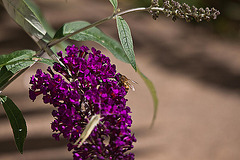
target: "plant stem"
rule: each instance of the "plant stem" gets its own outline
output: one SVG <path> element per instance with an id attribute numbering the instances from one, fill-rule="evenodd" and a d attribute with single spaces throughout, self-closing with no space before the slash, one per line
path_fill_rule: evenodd
<path id="1" fill-rule="evenodd" d="M 54 40 L 49 43 L 48 46 L 50 48 L 55 45 L 63 41 L 68 39 L 68 38 L 77 34 L 88 29 L 99 25 L 113 18 L 113 14 L 112 16 L 110 16 L 96 22 L 85 27 L 76 31 L 75 32 L 68 35 L 59 39 Z"/>
<path id="2" fill-rule="evenodd" d="M 135 8 L 123 11 L 116 14 L 116 16 L 121 16 L 126 14 L 135 12 L 140 11 L 149 11 L 150 7 L 145 8 L 147 7 L 142 7 L 140 8 Z"/>
<path id="3" fill-rule="evenodd" d="M 90 28 L 95 27 L 109 20 L 114 19 L 118 16 L 121 16 L 126 14 L 135 12 L 140 11 L 151 11 L 149 10 L 158 11 L 163 11 L 163 8 L 155 7 L 139 7 L 141 8 L 136 8 L 123 11 L 118 13 L 114 13 L 114 14 L 110 16 L 100 20 L 87 26 L 80 29 L 66 36 L 59 39 L 54 40 L 47 44 L 49 45 L 46 45 L 50 48 L 55 45 L 65 40 L 66 40 L 72 36 L 76 35 L 77 34 Z"/>
<path id="4" fill-rule="evenodd" d="M 151 7 L 151 6 L 146 8 L 144 7 L 137 8 L 126 10 L 121 12 L 115 13 L 114 14 L 110 16 L 100 20 L 85 27 L 74 32 L 73 33 L 59 39 L 54 40 L 47 44 L 45 47 L 41 46 L 39 47 L 42 48 L 36 55 L 41 57 L 44 52 L 47 52 L 52 59 L 56 59 L 56 57 L 54 57 L 54 55 L 51 49 L 50 48 L 55 45 L 65 40 L 66 40 L 72 36 L 76 35 L 77 34 L 90 28 L 95 27 L 109 20 L 114 19 L 118 16 L 121 16 L 129 13 L 133 13 L 139 11 L 147 11 L 149 12 L 150 10 L 155 11 L 163 11 L 163 8 L 155 7 Z M 37 60 L 35 63 L 30 66 L 20 71 L 5 84 L 0 88 L 0 93 L 11 83 L 16 79 L 29 68 L 37 62 Z"/>

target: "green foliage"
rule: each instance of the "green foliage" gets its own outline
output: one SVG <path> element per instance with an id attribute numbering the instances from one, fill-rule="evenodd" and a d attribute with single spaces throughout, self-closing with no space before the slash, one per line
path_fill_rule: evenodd
<path id="1" fill-rule="evenodd" d="M 114 7 L 114 11 L 117 9 L 118 5 L 118 1 L 116 0 L 109 0 L 113 6 Z"/>
<path id="2" fill-rule="evenodd" d="M 33 58 L 32 61 L 33 61 L 37 62 L 35 61 L 46 64 L 49 66 L 53 66 L 54 63 L 58 61 L 52 60 L 54 59 L 50 59 L 39 57 L 41 58 L 35 57 L 37 58 Z"/>
<path id="3" fill-rule="evenodd" d="M 49 39 L 51 39 L 47 32 L 43 26 L 41 22 L 40 16 L 38 11 L 36 10 L 35 9 L 32 4 L 29 0 L 2 0 L 4 6 L 8 13 L 14 20 L 17 23 L 32 37 L 35 42 L 37 42 L 41 39 L 51 40 Z"/>
<path id="4" fill-rule="evenodd" d="M 27 128 L 25 120 L 21 112 L 16 105 L 15 105 L 11 99 L 6 96 L 1 96 L 0 94 L 0 100 L 8 117 L 9 120 L 14 134 L 15 142 L 20 153 L 23 153 L 23 146 L 27 133 Z"/>
<path id="5" fill-rule="evenodd" d="M 151 127 L 152 127 L 155 121 L 157 115 L 158 105 L 158 99 L 155 87 L 154 86 L 154 85 L 151 80 L 148 79 L 139 69 L 138 67 L 137 70 L 137 71 L 140 76 L 144 81 L 150 92 L 153 99 L 154 107 L 153 117 Z"/>
<path id="6" fill-rule="evenodd" d="M 7 70 L 12 72 L 14 74 L 19 71 L 33 64 L 35 62 L 32 59 L 34 54 L 36 54 L 36 52 L 31 50 L 21 50 L 13 52 L 10 54 L 4 55 L 0 55 L 0 68 L 3 68 L 1 67 L 6 66 Z"/>
<path id="7" fill-rule="evenodd" d="M 16 23 L 20 25 L 40 47 L 39 53 L 42 53 L 43 48 L 51 57 L 55 51 L 53 47 L 62 41 L 67 39 L 67 35 L 75 34 L 69 38 L 78 41 L 93 41 L 101 45 L 107 49 L 118 59 L 131 65 L 144 81 L 150 92 L 153 99 L 154 109 L 154 113 L 152 121 L 152 126 L 156 118 L 158 107 L 158 100 L 156 90 L 153 84 L 138 68 L 136 64 L 133 43 L 130 29 L 126 21 L 119 15 L 134 12 L 134 10 L 127 10 L 127 12 L 118 12 L 118 0 L 109 0 L 113 7 L 115 14 L 112 15 L 93 24 L 83 21 L 70 22 L 63 25 L 54 35 L 54 39 L 59 41 L 52 40 L 54 32 L 53 30 L 43 17 L 37 6 L 30 0 L 2 0 L 0 3 L 4 6 L 8 13 Z M 50 59 L 46 59 L 41 57 L 36 57 L 36 52 L 31 50 L 22 50 L 20 51 L 16 51 L 10 54 L 0 56 L 0 91 L 8 85 L 20 72 L 36 62 L 41 62 L 52 66 L 55 61 Z M 0 95 L 0 101 L 2 104 L 10 122 L 14 134 L 15 142 L 19 151 L 23 154 L 23 146 L 27 133 L 26 123 L 21 112 L 11 99 L 6 96 Z M 108 36 L 96 27 L 92 27 L 80 32 L 81 29 L 90 25 L 95 26 L 114 18 L 116 18 L 118 33 L 121 44 Z M 152 4 L 150 0 L 133 0 L 128 3 L 134 3 L 134 5 L 148 7 Z M 198 7 L 204 5 L 203 0 L 192 1 L 188 0 L 176 0 L 181 3 L 187 3 L 191 6 L 194 5 Z M 152 8 L 142 9 L 145 11 L 154 12 L 160 12 L 162 8 L 158 8 L 154 5 L 154 10 Z M 176 6 L 172 5 L 172 8 L 168 6 L 170 17 L 174 16 Z M 62 48 L 68 44 L 64 43 L 59 46 Z M 162 5 L 163 1 L 159 1 L 160 5 Z M 181 14 L 186 15 L 185 10 Z M 197 11 L 193 6 L 192 9 Z M 236 13 L 236 17 L 240 18 Z M 78 31 L 80 33 L 73 34 Z M 115 16 L 116 13 L 119 16 Z"/>
<path id="8" fill-rule="evenodd" d="M 93 41 L 98 43 L 107 49 L 118 59 L 124 62 L 129 63 L 131 63 L 130 62 L 127 56 L 119 43 L 102 32 L 102 31 L 95 27 L 93 27 L 89 29 L 79 33 L 71 37 L 70 38 L 70 39 L 78 41 Z M 54 37 L 55 38 L 57 39 L 63 37 L 76 31 L 80 29 L 89 25 L 90 23 L 83 21 L 75 21 L 77 22 L 72 22 L 64 24 L 56 33 Z"/>
<path id="9" fill-rule="evenodd" d="M 34 56 L 36 53 L 35 51 L 29 50 L 21 50 L 13 52 L 10 54 L 4 55 L 0 55 L 0 88 L 5 84 L 6 84 L 11 77 L 16 73 L 32 65 L 33 64 L 37 61 L 52 66 L 55 61 L 51 59 L 41 58 L 34 57 Z"/>
<path id="10" fill-rule="evenodd" d="M 5 84 L 7 83 L 10 78 L 15 74 L 11 72 L 12 71 L 7 70 L 6 66 L 3 66 L 0 71 L 0 88 Z"/>
<path id="11" fill-rule="evenodd" d="M 136 66 L 135 57 L 133 46 L 133 42 L 130 29 L 127 23 L 121 16 L 117 16 L 116 18 L 118 31 L 120 41 L 125 52 L 130 62 L 130 63 L 135 70 L 135 71 L 137 70 Z"/>
<path id="12" fill-rule="evenodd" d="M 29 0 L 24 0 L 26 4 L 26 6 L 27 4 L 30 10 L 31 10 L 40 22 L 43 27 L 52 38 L 55 32 L 53 28 L 49 25 L 44 17 L 41 12 L 37 5 L 33 2 L 35 1 Z M 50 37 L 48 37 L 49 39 L 46 39 L 49 41 L 50 40 Z"/>

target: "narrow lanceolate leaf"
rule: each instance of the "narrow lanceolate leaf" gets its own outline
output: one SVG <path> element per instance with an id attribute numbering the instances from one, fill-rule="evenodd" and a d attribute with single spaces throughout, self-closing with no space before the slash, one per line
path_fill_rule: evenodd
<path id="1" fill-rule="evenodd" d="M 2 0 L 3 4 L 9 15 L 13 18 L 15 22 L 21 26 L 31 37 L 35 42 L 37 42 L 45 36 L 46 38 L 47 34 L 47 33 L 42 24 L 38 16 L 32 11 L 31 7 L 32 6 L 28 4 L 29 0 Z"/>
<path id="2" fill-rule="evenodd" d="M 0 88 L 5 84 L 6 84 L 11 77 L 16 73 L 30 66 L 36 62 L 36 61 L 47 64 L 52 66 L 55 61 L 51 59 L 41 58 L 35 57 L 36 52 L 31 50 L 19 50 L 6 55 L 0 55 Z"/>
<path id="3" fill-rule="evenodd" d="M 151 126 L 152 127 L 155 121 L 157 115 L 158 105 L 158 100 L 156 90 L 152 82 L 138 69 L 140 68 L 137 68 L 137 71 L 140 76 L 144 81 L 150 92 L 153 99 L 154 107 L 154 112 L 152 121 Z"/>
<path id="4" fill-rule="evenodd" d="M 43 63 L 48 65 L 49 66 L 53 66 L 54 63 L 58 61 L 52 60 L 54 59 L 50 59 L 39 57 L 41 58 L 35 57 L 37 58 L 32 58 L 31 61 L 38 61 L 39 63 Z"/>
<path id="5" fill-rule="evenodd" d="M 123 48 L 130 62 L 130 63 L 135 70 L 137 70 L 136 65 L 135 56 L 133 46 L 133 42 L 130 29 L 127 23 L 121 16 L 117 16 L 116 18 L 117 22 L 117 26 L 118 30 L 119 38 Z"/>
<path id="6" fill-rule="evenodd" d="M 102 32 L 102 31 L 95 27 L 93 27 L 91 28 L 86 30 L 75 35 L 71 37 L 70 38 L 70 39 L 78 41 L 93 41 L 98 43 L 107 49 L 118 59 L 124 62 L 129 63 L 131 63 L 130 62 L 126 54 L 120 44 L 115 40 L 111 38 Z M 56 33 L 54 37 L 55 38 L 57 39 L 63 37 L 72 33 L 76 31 L 89 25 L 90 25 L 90 23 L 83 21 L 75 21 L 77 22 L 72 22 L 64 24 Z"/>
<path id="7" fill-rule="evenodd" d="M 36 54 L 36 52 L 31 50 L 19 50 L 21 51 L 16 51 L 6 55 L 0 55 L 0 69 L 4 66 L 6 66 L 7 70 L 12 72 L 14 74 L 19 71 L 33 64 L 35 62 L 33 61 L 28 61 L 32 59 L 34 54 Z"/>
<path id="8" fill-rule="evenodd" d="M 27 128 L 25 120 L 21 112 L 18 108 L 13 102 L 11 99 L 6 96 L 1 96 L 0 94 L 0 99 L 1 103 L 3 106 L 9 120 L 12 128 L 15 140 L 16 145 L 21 154 L 22 152 L 23 154 L 23 146 L 27 133 Z"/>
<path id="9" fill-rule="evenodd" d="M 53 37 L 53 36 L 55 32 L 53 28 L 49 25 L 43 15 L 38 7 L 34 2 L 33 0 L 24 0 L 24 1 L 29 8 L 36 17 L 40 22 L 44 28 L 51 37 Z"/>
<path id="10" fill-rule="evenodd" d="M 34 2 L 33 0 L 24 0 L 24 1 L 29 8 L 40 22 L 46 31 L 47 32 L 42 39 L 43 41 L 47 43 L 51 40 L 55 33 L 55 30 L 48 24 L 41 11 L 38 7 Z M 61 49 L 62 51 L 66 48 L 67 44 L 66 41 L 64 44 L 63 42 L 58 44 L 57 44 L 51 48 L 54 52 L 55 53 Z M 41 46 L 39 41 L 37 42 L 39 46 Z M 57 47 L 59 48 L 56 48 Z"/>
<path id="11" fill-rule="evenodd" d="M 116 0 L 109 0 L 113 6 L 114 7 L 114 11 L 117 9 L 118 5 L 118 1 Z"/>
<path id="12" fill-rule="evenodd" d="M 0 88 L 6 83 L 7 83 L 10 78 L 14 75 L 11 71 L 7 70 L 6 66 L 3 66 L 0 71 Z M 0 92 L 1 94 L 1 90 Z"/>

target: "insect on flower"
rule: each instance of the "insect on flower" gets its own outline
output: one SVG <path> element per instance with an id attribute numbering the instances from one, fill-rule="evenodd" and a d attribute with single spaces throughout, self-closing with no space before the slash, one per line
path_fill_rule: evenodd
<path id="1" fill-rule="evenodd" d="M 127 78 L 126 76 L 119 73 L 118 77 L 119 75 L 119 84 L 120 86 L 124 86 L 125 87 L 125 91 L 128 92 L 129 91 L 129 87 L 132 91 L 135 91 L 135 89 L 133 85 L 134 82 L 134 84 L 138 84 L 138 83 L 132 80 Z"/>
<path id="2" fill-rule="evenodd" d="M 86 126 L 80 137 L 79 136 L 78 140 L 73 144 L 76 145 L 78 144 L 78 148 L 84 143 L 89 136 L 93 130 L 97 125 L 99 122 L 101 118 L 100 114 L 95 114 L 97 115 L 93 115 L 90 120 L 88 124 Z"/>

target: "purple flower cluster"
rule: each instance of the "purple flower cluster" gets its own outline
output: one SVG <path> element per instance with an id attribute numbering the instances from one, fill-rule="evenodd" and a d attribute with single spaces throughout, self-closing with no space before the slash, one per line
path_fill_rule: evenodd
<path id="1" fill-rule="evenodd" d="M 55 63 L 52 70 L 50 67 L 46 70 L 50 73 L 45 73 L 38 69 L 35 75 L 31 77 L 29 94 L 30 98 L 34 101 L 38 95 L 42 94 L 44 103 L 52 104 L 55 108 L 52 113 L 55 120 L 52 122 L 51 127 L 53 131 L 53 137 L 58 141 L 60 134 L 69 141 L 68 146 L 68 150 L 73 152 L 73 156 L 74 160 L 96 159 L 123 160 L 130 160 L 134 159 L 134 154 L 126 152 L 133 148 L 132 142 L 136 142 L 136 140 L 133 133 L 133 136 L 130 129 L 132 122 L 130 114 L 131 110 L 126 104 L 127 99 L 124 98 L 127 93 L 124 86 L 120 85 L 119 74 L 116 73 L 116 67 L 110 63 L 110 59 L 94 48 L 92 48 L 90 53 L 86 46 L 82 46 L 79 48 L 73 45 L 66 48 L 66 56 L 61 52 L 58 53 L 61 63 Z M 79 138 L 89 122 L 92 116 L 97 114 L 101 116 L 100 122 L 97 125 L 91 132 L 86 141 L 78 148 L 78 144 L 74 144 Z"/>

